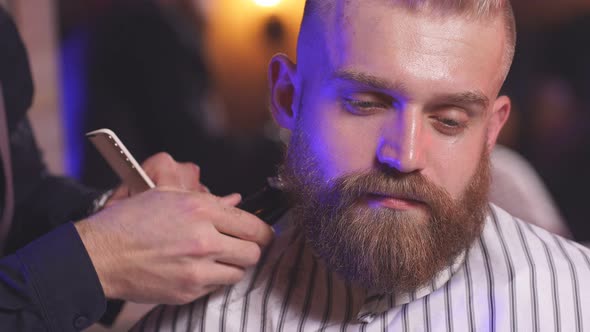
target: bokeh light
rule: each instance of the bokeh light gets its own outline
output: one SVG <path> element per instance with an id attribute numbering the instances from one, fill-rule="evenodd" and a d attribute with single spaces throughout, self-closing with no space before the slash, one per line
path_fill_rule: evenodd
<path id="1" fill-rule="evenodd" d="M 270 7 L 278 5 L 281 1 L 282 0 L 254 0 L 255 3 L 260 6 L 265 7 Z"/>

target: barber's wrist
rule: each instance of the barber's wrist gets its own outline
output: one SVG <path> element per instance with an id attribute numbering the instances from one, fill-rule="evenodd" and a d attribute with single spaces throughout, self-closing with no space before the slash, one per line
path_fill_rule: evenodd
<path id="1" fill-rule="evenodd" d="M 101 226 L 99 222 L 94 222 L 88 219 L 84 219 L 74 224 L 90 258 L 97 274 L 104 293 L 107 298 L 118 299 L 112 278 L 113 273 L 112 268 L 116 266 L 112 252 L 112 248 L 108 248 L 106 240 L 100 230 Z"/>

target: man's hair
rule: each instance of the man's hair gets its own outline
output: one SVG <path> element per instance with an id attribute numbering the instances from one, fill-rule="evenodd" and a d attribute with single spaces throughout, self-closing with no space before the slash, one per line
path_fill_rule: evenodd
<path id="1" fill-rule="evenodd" d="M 426 11 L 430 13 L 441 15 L 457 15 L 466 17 L 472 19 L 491 19 L 501 15 L 503 19 L 506 32 L 505 74 L 507 74 L 509 68 L 512 62 L 514 55 L 516 40 L 516 28 L 514 15 L 510 0 L 380 0 L 391 2 L 392 4 L 402 6 L 410 10 Z M 311 15 L 318 14 L 321 16 L 329 11 L 334 10 L 338 0 L 306 0 L 303 19 L 302 27 Z"/>

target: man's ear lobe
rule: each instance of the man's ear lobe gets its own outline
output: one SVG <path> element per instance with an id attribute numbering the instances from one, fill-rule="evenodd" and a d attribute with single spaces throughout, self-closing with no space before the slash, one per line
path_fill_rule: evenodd
<path id="1" fill-rule="evenodd" d="M 270 110 L 275 120 L 281 127 L 291 130 L 295 127 L 297 112 L 295 107 L 296 91 L 296 65 L 288 59 L 286 55 L 282 54 L 278 54 L 271 59 L 268 72 L 268 77 L 270 88 Z"/>
<path id="2" fill-rule="evenodd" d="M 507 120 L 510 114 L 511 108 L 511 103 L 510 99 L 506 96 L 501 96 L 496 99 L 492 108 L 492 113 L 489 120 L 487 135 L 487 144 L 488 152 L 492 153 L 491 152 L 495 145 L 500 132 Z"/>

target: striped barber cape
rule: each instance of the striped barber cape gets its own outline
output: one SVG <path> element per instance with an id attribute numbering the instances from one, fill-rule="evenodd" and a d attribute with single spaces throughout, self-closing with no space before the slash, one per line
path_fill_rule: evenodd
<path id="1" fill-rule="evenodd" d="M 257 266 L 248 271 L 244 279 L 234 286 L 224 288 L 206 297 L 184 306 L 158 306 L 135 325 L 132 331 L 400 331 L 590 331 L 590 250 L 513 217 L 501 209 L 492 205 L 481 236 L 466 253 L 460 256 L 428 286 L 411 294 L 385 295 L 368 293 L 351 285 L 327 269 L 306 244 L 302 234 L 289 227 L 278 235 Z M 288 223 L 288 213 L 280 223 Z"/>

